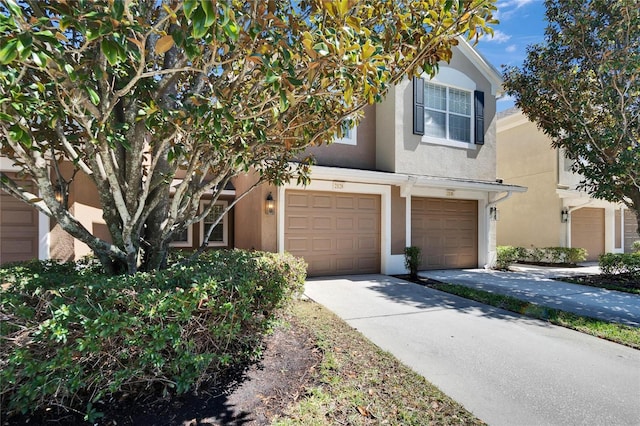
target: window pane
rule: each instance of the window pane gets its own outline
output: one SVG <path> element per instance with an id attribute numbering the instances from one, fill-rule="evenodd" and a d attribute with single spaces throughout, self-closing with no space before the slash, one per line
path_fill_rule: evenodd
<path id="1" fill-rule="evenodd" d="M 446 87 L 440 86 L 430 83 L 425 83 L 425 107 L 442 111 L 446 111 Z"/>
<path id="2" fill-rule="evenodd" d="M 223 234 L 223 225 L 222 223 L 218 223 L 214 228 L 209 239 L 209 241 L 214 242 L 222 242 L 224 241 Z"/>
<path id="3" fill-rule="evenodd" d="M 452 113 L 460 114 L 470 116 L 471 114 L 471 96 L 470 92 L 468 92 L 456 89 L 450 88 L 449 91 L 450 98 L 449 111 Z"/>
<path id="4" fill-rule="evenodd" d="M 451 114 L 449 118 L 449 139 L 465 142 L 470 142 L 470 138 L 471 128 L 470 118 Z"/>
<path id="5" fill-rule="evenodd" d="M 173 242 L 187 242 L 188 240 L 188 229 L 184 229 L 182 232 L 174 237 Z"/>
<path id="6" fill-rule="evenodd" d="M 442 138 L 446 138 L 446 114 L 444 113 L 429 110 L 425 109 L 425 135 Z"/>

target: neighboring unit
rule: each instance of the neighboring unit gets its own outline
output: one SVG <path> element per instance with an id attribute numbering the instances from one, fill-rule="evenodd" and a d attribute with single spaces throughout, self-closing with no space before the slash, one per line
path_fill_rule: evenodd
<path id="1" fill-rule="evenodd" d="M 634 214 L 623 205 L 592 198 L 585 192 L 576 189 L 581 177 L 571 171 L 571 161 L 564 157 L 562 150 L 552 148 L 550 139 L 518 109 L 513 108 L 498 114 L 497 136 L 498 144 L 498 176 L 516 184 L 528 187 L 527 193 L 512 201 L 508 201 L 501 205 L 498 226 L 498 244 L 529 247 L 561 246 L 586 248 L 589 261 L 596 261 L 599 255 L 608 252 L 620 253 L 631 252 L 631 244 L 638 239 L 636 218 Z"/>
<path id="2" fill-rule="evenodd" d="M 524 192 L 525 188 L 496 181 L 496 97 L 500 92 L 502 82 L 499 73 L 462 39 L 454 51 L 451 64 L 442 64 L 435 79 L 424 77 L 404 81 L 391 90 L 383 103 L 367 107 L 362 121 L 332 145 L 311 148 L 305 153 L 316 157 L 309 186 L 301 187 L 290 184 L 278 188 L 264 185 L 251 192 L 235 206 L 214 233 L 216 246 L 283 252 L 287 251 L 305 258 L 309 265 L 309 275 L 327 275 L 377 273 L 391 274 L 404 273 L 404 247 L 412 245 L 421 247 L 423 255 L 421 269 L 474 268 L 493 264 L 495 260 L 496 234 L 494 217 L 497 204 L 516 192 Z M 39 256 L 71 258 L 85 253 L 87 247 L 77 241 L 59 257 L 54 227 L 46 222 L 37 234 L 50 245 Z M 87 229 L 101 230 L 101 215 L 97 207 L 97 197 L 84 190 L 83 197 L 75 196 L 69 208 L 86 211 Z M 235 179 L 223 203 L 229 202 L 257 180 L 251 175 L 245 175 Z M 201 228 L 198 224 L 189 229 L 173 246 L 188 248 L 200 245 Z M 2 222 L 9 216 L 2 210 Z M 0 262 L 4 262 L 7 254 L 3 253 Z"/>

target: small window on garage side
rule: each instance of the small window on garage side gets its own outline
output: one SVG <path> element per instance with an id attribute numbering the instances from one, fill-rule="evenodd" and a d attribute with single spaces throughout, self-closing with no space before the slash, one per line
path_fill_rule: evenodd
<path id="1" fill-rule="evenodd" d="M 193 227 L 189 225 L 189 227 L 173 238 L 172 242 L 170 243 L 170 247 L 176 247 L 180 248 L 189 247 L 193 247 Z"/>
<path id="2" fill-rule="evenodd" d="M 228 215 L 225 214 L 220 220 L 214 228 L 208 241 L 208 246 L 221 247 L 228 246 Z M 207 232 L 210 227 L 225 210 L 229 204 L 225 201 L 218 201 L 203 220 L 200 227 L 200 242 L 204 241 L 205 232 Z M 202 202 L 200 207 L 202 212 L 207 207 L 208 203 L 206 202 Z"/>

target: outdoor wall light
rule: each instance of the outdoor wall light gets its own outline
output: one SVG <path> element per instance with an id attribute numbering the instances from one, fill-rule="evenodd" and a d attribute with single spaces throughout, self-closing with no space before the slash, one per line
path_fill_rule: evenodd
<path id="1" fill-rule="evenodd" d="M 275 201 L 272 196 L 271 191 L 267 196 L 266 200 L 265 201 L 265 213 L 268 215 L 274 215 L 275 211 Z"/>
<path id="2" fill-rule="evenodd" d="M 490 220 L 495 221 L 499 220 L 498 219 L 498 211 L 497 207 L 490 207 L 489 214 Z"/>
<path id="3" fill-rule="evenodd" d="M 569 214 L 568 210 L 564 209 L 561 212 L 561 222 L 564 223 L 568 222 Z"/>
<path id="4" fill-rule="evenodd" d="M 54 196 L 56 200 L 58 203 L 62 203 L 64 199 L 62 187 L 60 184 L 56 184 L 54 187 Z"/>

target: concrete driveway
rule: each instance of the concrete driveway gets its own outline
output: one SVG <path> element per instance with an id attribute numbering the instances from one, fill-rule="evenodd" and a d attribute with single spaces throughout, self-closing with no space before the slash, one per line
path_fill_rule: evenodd
<path id="1" fill-rule="evenodd" d="M 380 347 L 390 352 L 490 425 L 640 425 L 640 352 L 626 347 L 437 291 L 388 276 L 367 275 L 310 279 L 306 284 L 305 294 L 334 312 Z"/>

